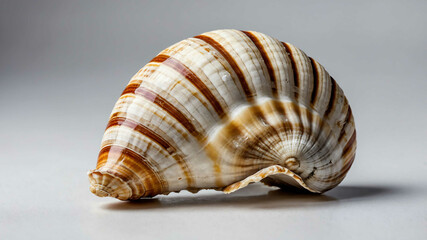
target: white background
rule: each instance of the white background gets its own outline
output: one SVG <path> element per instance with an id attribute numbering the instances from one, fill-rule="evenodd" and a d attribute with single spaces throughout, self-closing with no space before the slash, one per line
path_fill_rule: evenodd
<path id="1" fill-rule="evenodd" d="M 427 1 L 267 1 L 83 1 L 0 1 L 0 22 L 0 239 L 330 239 L 427 239 L 427 69 L 427 31 Z M 195 195 L 187 192 L 133 202 L 122 202 L 115 199 L 101 199 L 90 193 L 86 172 L 95 167 L 101 138 L 112 107 L 132 75 L 159 52 L 175 42 L 204 32 L 222 28 L 259 31 L 295 45 L 320 62 L 338 82 L 345 92 L 353 109 L 358 133 L 357 158 L 347 177 L 340 186 L 322 195 L 309 195 L 288 193 L 261 185 L 252 185 L 231 195 L 213 191 L 203 191 Z"/>

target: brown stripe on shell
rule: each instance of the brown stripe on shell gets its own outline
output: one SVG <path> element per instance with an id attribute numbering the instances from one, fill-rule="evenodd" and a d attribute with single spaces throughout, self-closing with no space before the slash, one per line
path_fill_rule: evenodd
<path id="1" fill-rule="evenodd" d="M 281 110 L 286 118 L 288 116 L 286 115 L 291 115 L 295 116 L 295 121 L 289 121 L 291 128 L 290 126 L 291 135 L 290 133 L 291 138 L 294 138 L 295 132 L 297 132 L 299 130 L 301 131 L 301 135 L 303 135 L 304 129 L 299 108 L 295 103 L 291 102 L 284 104 L 277 104 L 282 106 L 281 107 L 280 112 Z"/>
<path id="2" fill-rule="evenodd" d="M 134 94 L 136 89 L 141 85 L 138 83 L 132 83 L 128 85 L 127 85 L 125 89 L 124 90 L 121 95 L 130 94 Z"/>
<path id="3" fill-rule="evenodd" d="M 215 142 L 210 142 L 206 148 L 205 148 L 208 155 L 214 162 L 214 166 L 216 181 L 216 186 L 223 186 L 222 177 L 221 179 L 222 170 L 221 165 L 228 165 L 228 167 L 235 167 L 239 168 L 252 165 L 250 163 L 246 164 L 240 161 L 238 162 L 233 162 L 237 159 L 220 159 L 219 156 L 222 155 L 218 153 L 218 145 L 225 149 L 231 152 L 236 153 L 236 152 L 241 153 L 241 145 L 243 138 L 236 138 L 236 136 L 242 136 L 244 135 L 239 123 L 235 121 L 231 121 L 221 129 L 221 137 Z M 249 139 L 245 139 L 243 143 L 247 143 Z"/>
<path id="4" fill-rule="evenodd" d="M 203 35 L 199 35 L 194 37 L 195 38 L 203 40 L 219 52 L 226 60 L 230 65 L 234 71 L 237 75 L 242 88 L 248 101 L 253 102 L 254 93 L 252 93 L 242 71 L 234 59 L 226 49 L 219 43 L 212 38 L 208 36 Z"/>
<path id="5" fill-rule="evenodd" d="M 162 54 L 160 54 L 158 55 L 151 60 L 150 62 L 162 63 L 163 62 L 167 59 L 169 58 L 169 56 Z"/>
<path id="6" fill-rule="evenodd" d="M 285 47 L 286 51 L 289 56 L 293 73 L 294 83 L 294 88 L 293 92 L 295 93 L 295 99 L 298 99 L 299 93 L 298 89 L 299 87 L 299 74 L 296 65 L 297 65 L 291 49 L 289 45 L 287 43 L 283 42 L 282 43 L 284 47 Z"/>
<path id="7" fill-rule="evenodd" d="M 242 31 L 245 35 L 249 37 L 250 39 L 255 45 L 259 51 L 267 68 L 270 78 L 272 89 L 273 95 L 276 99 L 278 97 L 277 82 L 273 67 L 270 59 L 263 45 L 256 36 L 256 35 L 250 32 L 246 31 Z"/>
<path id="8" fill-rule="evenodd" d="M 115 118 L 111 118 L 107 126 L 107 128 L 114 126 L 125 126 L 130 128 L 147 137 L 152 140 L 159 145 L 169 153 L 176 161 L 182 170 L 184 174 L 187 181 L 188 186 L 190 187 L 194 184 L 194 180 L 192 178 L 192 174 L 183 156 L 177 151 L 177 147 L 174 146 L 167 141 L 155 132 L 149 128 L 130 119 L 121 117 L 117 117 Z"/>
<path id="9" fill-rule="evenodd" d="M 303 123 L 304 131 L 308 137 L 306 141 L 309 142 L 315 141 L 316 140 L 312 140 L 317 136 L 313 135 L 314 125 L 316 125 L 316 122 L 314 122 L 314 117 L 312 113 L 309 109 L 305 108 L 301 108 L 301 116 L 303 116 L 307 118 L 308 125 L 304 125 Z M 307 143 L 301 150 L 301 152 L 305 152 L 308 146 L 311 150 L 312 144 L 310 147 Z"/>
<path id="10" fill-rule="evenodd" d="M 243 126 L 246 130 L 245 131 L 250 134 L 249 136 L 250 138 L 245 141 L 240 148 L 234 151 L 239 151 L 240 158 L 246 159 L 251 157 L 253 150 L 256 152 L 262 152 L 263 154 L 262 159 L 272 161 L 280 159 L 280 156 L 270 147 L 275 144 L 269 140 L 274 136 L 278 137 L 279 135 L 276 130 L 272 126 L 268 124 L 260 105 L 254 105 L 239 117 L 244 121 L 240 123 L 236 123 L 235 127 Z M 259 129 L 259 131 L 251 131 L 249 128 L 254 126 L 254 129 Z M 236 134 L 229 137 L 233 137 L 236 138 Z M 243 131 L 239 130 L 241 136 Z M 263 134 L 257 134 L 261 132 Z"/>
<path id="11" fill-rule="evenodd" d="M 346 162 L 342 169 L 344 170 L 342 171 L 346 173 L 350 168 L 354 161 L 356 153 L 355 155 L 355 152 L 354 152 L 350 159 L 347 161 Z"/>
<path id="12" fill-rule="evenodd" d="M 304 131 L 305 131 L 303 124 L 302 118 L 301 116 L 300 107 L 296 104 L 293 102 L 289 102 L 289 103 L 285 105 L 290 106 L 291 111 L 294 112 L 296 117 L 297 117 L 298 121 L 294 126 L 294 130 L 301 129 L 302 133 L 301 135 L 304 135 Z"/>
<path id="13" fill-rule="evenodd" d="M 311 124 L 310 118 L 311 119 L 313 119 L 313 117 L 309 111 L 305 109 L 302 113 L 299 105 L 293 102 L 288 102 L 290 103 L 285 104 L 290 107 L 291 111 L 294 112 L 298 120 L 298 122 L 294 124 L 293 131 L 301 131 L 301 136 L 308 136 L 310 137 L 305 140 L 308 141 L 312 137 L 311 133 L 312 133 L 311 125 L 306 126 L 304 123 L 303 118 L 303 114 L 308 117 L 307 118 L 308 122 Z M 299 150 L 302 152 L 305 148 L 307 146 L 301 146 L 303 147 Z M 296 147 L 300 148 L 300 144 Z M 296 155 L 294 157 L 298 159 Z"/>
<path id="14" fill-rule="evenodd" d="M 290 102 L 286 104 L 287 108 L 288 106 L 291 113 L 292 111 L 296 117 L 297 121 L 298 122 L 294 122 L 292 131 L 294 132 L 293 134 L 294 136 L 296 132 L 301 131 L 300 136 L 306 136 L 307 132 L 311 132 L 311 129 L 306 129 L 306 125 L 305 127 L 304 124 L 299 106 L 293 102 Z M 298 143 L 299 144 L 295 147 L 300 148 L 301 139 L 299 139 Z M 296 155 L 295 158 L 299 160 Z"/>
<path id="15" fill-rule="evenodd" d="M 167 55 L 159 55 L 154 58 L 143 68 L 140 71 L 146 72 L 147 73 L 141 77 L 145 78 L 149 78 L 155 72 L 156 72 L 159 65 L 157 64 L 159 64 L 166 60 L 167 58 L 164 57 Z M 132 79 L 129 84 L 128 84 L 124 90 L 121 95 L 122 96 L 126 94 L 134 94 L 136 89 L 141 85 L 143 80 L 141 79 Z M 154 69 L 146 70 L 144 69 L 149 65 L 153 65 L 151 64 L 156 64 L 156 66 Z"/>
<path id="16" fill-rule="evenodd" d="M 345 164 L 340 172 L 340 173 L 337 178 L 337 179 L 341 179 L 344 178 L 347 173 L 351 167 L 353 163 L 355 158 L 355 154 L 354 154 L 349 161 Z"/>
<path id="17" fill-rule="evenodd" d="M 317 68 L 315 60 L 310 57 L 309 57 L 312 69 L 313 77 L 313 88 L 311 96 L 310 103 L 313 105 L 311 106 L 315 105 L 315 101 L 316 101 L 319 88 L 319 72 Z"/>
<path id="18" fill-rule="evenodd" d="M 289 136 L 289 132 L 292 131 L 293 128 L 288 119 L 286 110 L 281 101 L 272 101 L 273 109 L 276 109 L 279 114 L 285 120 L 281 121 L 281 123 L 282 126 L 285 131 L 285 135 L 288 136 Z"/>
<path id="19" fill-rule="evenodd" d="M 250 110 L 252 114 L 256 117 L 259 122 L 260 120 L 262 127 L 263 125 L 263 131 L 265 135 L 270 136 L 279 136 L 279 134 L 275 128 L 269 124 L 265 115 L 264 111 L 262 111 L 262 107 L 264 106 L 257 105 L 253 105 Z M 259 139 L 264 136 L 255 136 Z M 267 151 L 269 149 L 268 144 L 266 147 Z"/>
<path id="20" fill-rule="evenodd" d="M 329 124 L 327 120 L 322 120 L 325 118 L 320 118 L 320 125 L 319 130 L 314 138 L 313 137 L 314 141 L 315 142 L 319 141 L 321 137 L 325 133 L 323 132 L 328 131 L 326 136 L 324 137 L 321 145 L 314 145 L 311 147 L 317 147 L 318 151 L 316 151 L 305 157 L 310 158 L 311 158 L 315 155 L 319 153 L 317 152 L 320 151 L 326 147 L 330 141 L 330 140 L 335 139 L 335 135 L 333 130 Z M 318 157 L 319 161 L 329 156 L 332 153 L 329 151 L 324 154 Z M 306 151 L 306 153 L 310 152 L 314 149 L 312 148 L 311 148 Z"/>
<path id="21" fill-rule="evenodd" d="M 189 139 L 190 135 L 187 129 L 179 127 L 180 128 L 173 128 L 187 141 L 192 141 Z M 117 117 L 123 117 L 127 118 L 127 114 L 126 109 L 119 109 L 121 110 L 116 110 L 111 114 L 110 119 Z M 160 111 L 154 108 L 153 109 L 149 108 L 152 109 L 146 113 L 151 114 L 152 114 L 161 119 L 165 116 L 164 115 L 163 111 Z M 151 122 L 151 120 L 140 118 L 139 117 L 138 122 L 141 124 L 147 126 L 154 127 L 154 126 Z M 124 95 L 119 98 L 119 100 L 128 99 L 126 98 L 133 99 L 128 102 L 132 102 L 137 96 L 134 94 L 127 94 L 129 95 Z M 166 119 L 162 119 L 170 126 L 174 125 L 175 118 L 171 117 L 172 119 L 170 120 Z M 156 127 L 154 131 L 161 135 L 162 136 L 167 136 L 167 134 L 163 132 L 160 128 Z M 135 102 L 131 103 L 134 104 L 139 108 L 144 108 L 144 102 L 139 103 Z M 125 102 L 124 102 L 120 104 L 129 104 Z M 117 102 L 116 105 L 117 107 Z"/>
<path id="22" fill-rule="evenodd" d="M 233 126 L 227 126 L 227 128 L 234 127 L 232 134 L 228 135 L 224 137 L 225 141 L 226 141 L 244 133 L 238 131 L 237 127 L 243 126 L 252 127 L 259 130 L 253 132 L 251 135 L 246 134 L 246 136 L 250 136 L 241 146 L 239 143 L 239 150 L 235 149 L 230 150 L 234 152 L 238 151 L 237 155 L 244 161 L 238 162 L 241 164 L 235 164 L 236 166 L 243 167 L 249 166 L 244 160 L 250 158 L 254 158 L 258 157 L 258 160 L 277 161 L 283 160 L 278 153 L 273 153 L 272 148 L 267 146 L 273 146 L 279 142 L 286 140 L 279 137 L 278 129 L 285 132 L 290 132 L 296 130 L 310 132 L 306 125 L 298 124 L 293 127 L 286 121 L 280 121 L 281 127 L 277 129 L 271 126 L 269 127 L 263 127 L 262 123 L 267 121 L 261 109 L 263 105 L 255 105 L 243 113 L 239 118 L 242 122 L 238 122 Z M 287 103 L 285 104 L 287 111 L 292 112 L 297 119 L 302 119 L 302 116 L 306 117 L 308 122 L 315 117 L 306 109 L 300 109 L 296 103 Z M 285 108 L 280 101 L 269 101 L 266 106 L 267 113 L 273 111 L 277 113 L 283 112 L 283 117 L 290 113 L 285 113 Z M 267 153 L 260 156 L 261 155 L 254 153 L 259 151 Z M 275 108 L 281 108 L 283 111 L 276 111 Z M 261 128 L 256 125 L 261 124 Z M 293 135 L 288 133 L 287 135 Z"/>
<path id="23" fill-rule="evenodd" d="M 346 116 L 344 120 L 344 123 L 341 130 L 338 140 L 338 142 L 341 142 L 342 139 L 345 135 L 345 131 L 346 127 L 349 123 L 352 116 L 352 111 L 349 105 L 348 108 Z"/>
<path id="24" fill-rule="evenodd" d="M 203 141 L 203 136 L 196 128 L 188 118 L 178 109 L 172 104 L 158 94 L 151 90 L 142 86 L 137 87 L 134 92 L 137 95 L 141 96 L 150 101 L 154 103 L 163 109 L 170 115 L 173 117 L 185 128 L 195 137 L 200 141 Z"/>
<path id="25" fill-rule="evenodd" d="M 223 140 L 223 141 L 227 142 L 234 139 L 234 140 L 236 139 L 235 136 L 240 136 L 244 135 L 242 131 L 239 126 L 239 125 L 236 121 L 232 121 L 222 128 L 222 132 L 224 133 Z M 236 151 L 241 150 L 239 149 L 234 149 L 237 148 L 233 145 L 235 144 L 231 144 L 232 147 L 235 147 L 231 150 Z M 238 140 L 240 140 L 239 138 Z"/>
<path id="26" fill-rule="evenodd" d="M 325 182 L 334 182 L 339 183 L 344 178 L 354 162 L 355 156 L 354 154 L 349 161 L 342 167 L 340 171 L 333 175 L 325 179 L 317 179 L 318 181 Z M 324 191 L 326 191 L 335 187 L 337 185 L 329 187 Z"/>
<path id="27" fill-rule="evenodd" d="M 222 186 L 224 185 L 222 180 L 221 177 L 222 170 L 220 165 L 220 161 L 218 161 L 220 155 L 215 146 L 215 144 L 209 144 L 205 147 L 205 151 L 210 160 L 212 160 L 213 164 L 214 175 L 215 179 L 215 184 L 217 187 Z"/>
<path id="28" fill-rule="evenodd" d="M 326 182 L 338 182 L 338 183 L 344 178 L 346 174 L 349 170 L 355 158 L 355 154 L 353 150 L 352 152 L 351 150 L 355 143 L 356 139 L 356 131 L 355 129 L 351 137 L 343 149 L 343 152 L 341 158 L 342 159 L 349 157 L 348 154 L 353 153 L 353 155 L 350 160 L 345 163 L 340 171 L 329 177 L 325 179 L 318 179 L 319 181 Z M 336 186 L 332 186 L 330 189 Z"/>
<path id="29" fill-rule="evenodd" d="M 322 135 L 325 131 L 325 130 L 329 130 L 329 131 L 325 137 L 323 143 L 320 145 L 313 144 L 311 148 L 306 150 L 304 153 L 307 153 L 312 151 L 314 147 L 317 147 L 319 151 L 325 147 L 327 146 L 328 142 L 327 140 L 330 139 L 331 136 L 333 136 L 333 132 L 328 123 L 326 122 L 328 121 L 323 121 L 321 117 L 319 126 L 320 125 L 319 129 L 316 134 L 313 138 L 313 142 L 315 142 L 319 140 Z M 306 158 L 311 158 L 318 153 L 316 152 L 314 152 L 310 155 L 306 156 Z M 325 156 L 322 156 L 318 158 L 320 159 L 324 157 Z"/>
<path id="30" fill-rule="evenodd" d="M 334 104 L 335 104 L 336 92 L 336 85 L 337 85 L 335 80 L 331 77 L 330 76 L 331 82 L 331 93 L 330 98 L 327 109 L 325 113 L 325 116 L 327 116 L 332 112 Z"/>
<path id="31" fill-rule="evenodd" d="M 145 158 L 137 153 L 127 148 L 122 147 L 112 145 L 114 146 L 107 146 L 101 149 L 98 160 L 97 169 L 101 168 L 102 166 L 106 165 L 108 160 L 115 159 L 114 161 L 120 161 L 121 165 L 115 166 L 114 174 L 117 174 L 121 169 L 125 169 L 129 171 L 128 173 L 121 176 L 119 176 L 122 180 L 126 182 L 131 181 L 131 178 L 125 176 L 130 176 L 135 175 L 144 177 L 144 181 L 135 181 L 139 183 L 143 183 L 143 187 L 145 190 L 144 196 L 153 196 L 158 194 L 166 190 L 162 183 L 163 182 L 159 177 L 153 170 L 152 166 L 150 166 Z"/>
<path id="32" fill-rule="evenodd" d="M 314 123 L 313 119 L 313 115 L 310 110 L 309 110 L 305 108 L 304 109 L 304 113 L 307 117 L 308 121 L 310 125 L 309 126 L 309 132 L 308 130 L 311 139 L 312 136 L 312 131 L 314 128 L 315 121 Z"/>
<path id="33" fill-rule="evenodd" d="M 170 67 L 190 81 L 205 97 L 210 103 L 220 118 L 222 118 L 227 115 L 219 102 L 215 96 L 200 78 L 192 71 L 186 66 L 175 58 L 165 55 L 160 54 L 151 61 L 154 62 L 162 62 L 166 65 Z"/>
<path id="34" fill-rule="evenodd" d="M 115 147 L 116 146 L 107 146 L 101 149 L 98 155 L 97 167 L 96 168 L 98 169 L 102 167 L 107 164 L 108 157 L 110 149 Z M 132 174 L 132 175 L 129 175 L 120 173 L 122 172 L 120 171 L 115 171 L 114 175 L 115 174 L 118 174 L 120 177 L 124 182 L 128 182 L 132 180 L 134 178 L 136 179 L 137 177 L 132 177 L 132 176 L 133 175 L 137 176 L 136 175 L 133 171 Z M 128 170 L 128 168 L 124 169 L 127 170 Z M 122 174 L 123 176 L 121 176 Z"/>
<path id="35" fill-rule="evenodd" d="M 343 156 L 344 158 L 346 154 L 347 155 L 350 151 L 349 151 L 355 142 L 356 138 L 356 131 L 355 129 L 352 135 L 343 149 L 342 157 Z"/>

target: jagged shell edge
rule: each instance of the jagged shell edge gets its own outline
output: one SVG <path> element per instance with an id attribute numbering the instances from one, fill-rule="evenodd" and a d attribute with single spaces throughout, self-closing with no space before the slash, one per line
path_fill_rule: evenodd
<path id="1" fill-rule="evenodd" d="M 322 193 L 320 192 L 312 189 L 305 184 L 301 177 L 294 173 L 290 170 L 287 168 L 278 165 L 274 165 L 260 170 L 254 174 L 249 176 L 242 180 L 232 184 L 228 186 L 223 189 L 223 192 L 227 194 L 234 192 L 240 189 L 245 187 L 251 183 L 259 182 L 268 177 L 269 176 L 277 174 L 283 174 L 288 176 L 292 178 L 301 186 L 311 192 L 316 193 Z"/>

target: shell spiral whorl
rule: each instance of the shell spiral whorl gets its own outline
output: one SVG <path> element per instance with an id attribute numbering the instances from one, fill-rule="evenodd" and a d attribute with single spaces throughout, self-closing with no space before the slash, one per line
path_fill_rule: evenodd
<path id="1" fill-rule="evenodd" d="M 262 181 L 271 185 L 289 185 L 301 187 L 313 192 L 324 192 L 336 186 L 343 180 L 355 157 L 356 141 L 355 125 L 349 104 L 341 89 L 320 64 L 292 45 L 254 31 L 216 30 L 184 40 L 164 50 L 134 75 L 113 109 L 103 139 L 96 169 L 89 172 L 92 193 L 102 197 L 109 196 L 122 200 L 135 199 L 184 190 L 196 192 L 201 189 L 214 189 L 232 192 L 252 182 Z"/>

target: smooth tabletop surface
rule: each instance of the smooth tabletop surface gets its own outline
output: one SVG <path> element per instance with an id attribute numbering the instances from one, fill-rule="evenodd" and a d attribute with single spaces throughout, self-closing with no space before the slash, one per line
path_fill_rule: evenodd
<path id="1" fill-rule="evenodd" d="M 426 1 L 368 1 L 364 3 L 335 1 L 267 1 L 90 1 L 77 1 L 2 1 L 0 9 L 0 113 L 0 239 L 329 239 L 427 239 L 427 62 Z M 355 161 L 346 178 L 338 187 L 321 195 L 286 192 L 259 184 L 253 184 L 232 194 L 208 190 L 193 194 L 186 191 L 133 202 L 124 202 L 109 198 L 99 198 L 90 193 L 86 172 L 95 167 L 101 138 L 113 106 L 132 75 L 163 49 L 178 41 L 204 32 L 223 28 L 259 31 L 295 45 L 322 64 L 341 86 L 349 100 L 356 122 L 358 147 Z"/>

